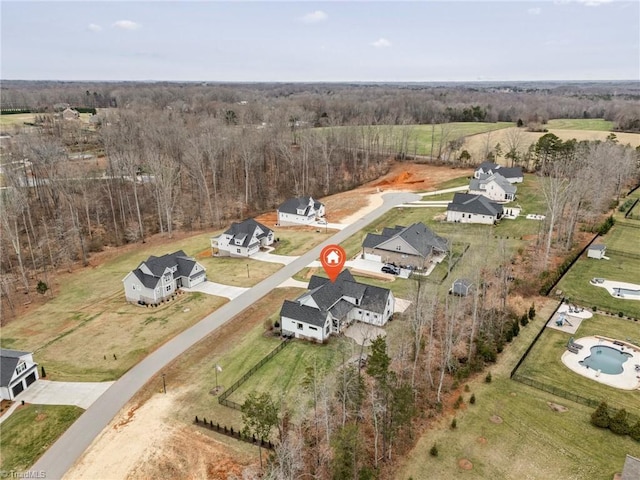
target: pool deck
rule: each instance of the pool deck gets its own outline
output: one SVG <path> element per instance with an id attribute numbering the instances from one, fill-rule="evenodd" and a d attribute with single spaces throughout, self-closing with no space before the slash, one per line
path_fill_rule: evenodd
<path id="1" fill-rule="evenodd" d="M 577 339 L 573 342 L 584 346 L 576 354 L 572 353 L 567 350 L 563 354 L 561 358 L 563 363 L 570 369 L 575 372 L 586 377 L 612 387 L 627 390 L 640 390 L 640 371 L 636 371 L 635 365 L 640 365 L 640 347 L 635 346 L 623 341 L 616 340 L 600 336 L 591 336 Z M 611 347 L 632 354 L 632 357 L 623 363 L 623 371 L 621 374 L 613 375 L 602 373 L 596 370 L 587 368 L 579 363 L 587 357 L 591 355 L 591 347 L 600 345 Z M 623 344 L 622 346 L 614 344 L 615 341 Z"/>
<path id="2" fill-rule="evenodd" d="M 601 287 L 606 289 L 612 297 L 621 299 L 622 300 L 633 300 L 640 301 L 640 285 L 636 284 L 616 281 L 605 280 L 601 283 L 595 283 L 590 280 L 590 284 L 597 287 Z M 617 294 L 616 291 L 618 289 L 625 289 L 638 291 L 638 295 L 630 295 L 622 296 Z"/>

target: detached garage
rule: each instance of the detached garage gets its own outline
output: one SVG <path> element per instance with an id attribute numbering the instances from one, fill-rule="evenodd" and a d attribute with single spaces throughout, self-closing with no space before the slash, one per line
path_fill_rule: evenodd
<path id="1" fill-rule="evenodd" d="M 33 354 L 28 352 L 4 349 L 0 349 L 0 398 L 7 400 L 14 400 L 14 398 L 26 389 L 38 379 L 37 365 L 33 360 Z"/>

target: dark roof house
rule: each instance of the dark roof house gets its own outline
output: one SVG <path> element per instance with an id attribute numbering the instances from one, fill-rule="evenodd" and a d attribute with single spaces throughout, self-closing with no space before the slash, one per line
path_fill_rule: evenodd
<path id="1" fill-rule="evenodd" d="M 447 210 L 483 215 L 488 215 L 496 217 L 499 219 L 503 214 L 503 206 L 481 195 L 475 195 L 463 193 L 455 193 L 453 200 L 448 206 Z"/>
<path id="2" fill-rule="evenodd" d="M 481 174 L 488 174 L 499 173 L 511 183 L 522 182 L 523 176 L 523 172 L 521 167 L 505 167 L 495 163 L 486 161 L 481 163 L 474 173 L 475 179 Z"/>

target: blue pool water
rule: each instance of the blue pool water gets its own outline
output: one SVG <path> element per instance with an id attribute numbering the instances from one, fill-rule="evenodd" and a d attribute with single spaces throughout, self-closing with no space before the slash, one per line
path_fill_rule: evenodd
<path id="1" fill-rule="evenodd" d="M 623 288 L 614 288 L 614 294 L 618 295 L 622 295 L 623 298 L 628 297 L 640 297 L 640 290 L 635 290 Z"/>
<path id="2" fill-rule="evenodd" d="M 600 370 L 602 373 L 614 375 L 619 374 L 623 372 L 623 365 L 632 355 L 629 353 L 620 351 L 618 349 L 606 346 L 594 346 L 590 348 L 591 354 L 582 361 L 578 362 L 582 365 L 595 370 Z"/>

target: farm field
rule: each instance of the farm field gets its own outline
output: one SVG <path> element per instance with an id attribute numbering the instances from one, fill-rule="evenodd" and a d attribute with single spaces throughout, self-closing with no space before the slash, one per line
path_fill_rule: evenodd
<path id="1" fill-rule="evenodd" d="M 12 471 L 22 472 L 28 469 L 46 449 L 50 445 L 85 411 L 81 408 L 72 406 L 38 405 L 26 405 L 18 408 L 0 427 L 0 450 L 2 454 L 0 464 L 0 471 L 7 474 Z"/>
<path id="2" fill-rule="evenodd" d="M 618 318 L 596 315 L 592 318 L 583 321 L 577 332 L 572 335 L 552 329 L 546 329 L 526 359 L 518 370 L 518 374 L 531 379 L 599 402 L 605 400 L 613 408 L 626 408 L 628 412 L 633 414 L 640 418 L 640 391 L 630 391 L 618 389 L 601 384 L 572 371 L 562 363 L 560 358 L 565 351 L 568 340 L 572 336 L 576 339 L 587 336 L 600 335 L 630 341 L 640 345 L 640 328 L 636 322 Z"/>
<path id="3" fill-rule="evenodd" d="M 626 453 L 640 455 L 640 446 L 629 437 L 620 437 L 610 432 L 593 427 L 588 420 L 593 409 L 554 396 L 509 379 L 509 373 L 554 308 L 553 303 L 539 309 L 536 319 L 520 331 L 520 335 L 501 354 L 496 365 L 490 369 L 494 381 L 488 384 L 484 382 L 484 374 L 469 381 L 470 393 L 465 393 L 460 389 L 466 404 L 459 410 L 447 409 L 450 414 L 437 421 L 423 435 L 397 471 L 395 478 L 401 480 L 412 478 L 416 480 L 455 478 L 484 479 L 489 478 L 546 480 L 550 478 L 571 478 L 577 480 L 610 480 L 615 472 L 621 471 Z M 463 458 L 471 462 L 472 470 L 463 470 L 459 464 Z M 569 409 L 565 412 L 553 411 L 549 404 L 559 404 Z M 428 452 L 435 443 L 438 449 L 438 457 L 432 457 Z M 457 429 L 451 430 L 449 426 L 454 414 L 457 421 Z M 475 405 L 470 405 L 468 401 L 472 392 L 477 398 Z M 503 423 L 490 421 L 494 415 L 499 416 Z"/>
<path id="4" fill-rule="evenodd" d="M 546 125 L 549 130 L 578 130 L 601 131 L 611 132 L 614 126 L 614 122 L 602 119 L 550 119 Z"/>

